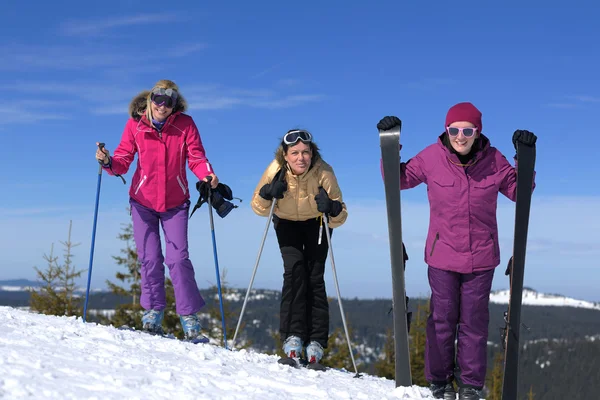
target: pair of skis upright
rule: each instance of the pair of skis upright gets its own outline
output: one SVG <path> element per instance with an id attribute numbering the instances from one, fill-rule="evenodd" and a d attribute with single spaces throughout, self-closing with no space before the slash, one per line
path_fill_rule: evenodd
<path id="1" fill-rule="evenodd" d="M 520 343 L 521 311 L 527 240 L 536 156 L 535 147 L 524 145 L 518 141 L 517 154 L 517 182 L 513 254 L 506 273 L 510 275 L 510 294 L 508 310 L 505 316 L 506 325 L 503 336 L 503 344 L 505 349 L 502 400 L 518 400 L 518 374 Z"/>
<path id="2" fill-rule="evenodd" d="M 400 196 L 400 134 L 401 126 L 399 125 L 389 130 L 379 132 L 386 199 L 392 275 L 394 336 L 395 348 L 395 386 L 412 386 L 412 382 L 410 362 L 407 312 L 404 270 L 404 259 L 402 235 Z"/>
<path id="3" fill-rule="evenodd" d="M 392 273 L 394 322 L 395 356 L 395 386 L 412 386 L 410 362 L 407 316 L 407 309 L 405 301 L 405 286 L 400 197 L 400 125 L 388 130 L 379 132 L 386 199 Z M 507 324 L 504 338 L 505 358 L 502 400 L 517 400 L 519 344 L 520 333 L 522 296 L 526 249 L 535 164 L 535 147 L 525 145 L 519 142 L 517 149 L 517 186 L 513 256 L 509 267 L 510 277 L 510 295 L 509 306 L 506 318 Z"/>

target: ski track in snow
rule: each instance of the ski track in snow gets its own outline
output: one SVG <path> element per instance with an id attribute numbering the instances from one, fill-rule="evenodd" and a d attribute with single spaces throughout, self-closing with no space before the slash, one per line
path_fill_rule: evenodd
<path id="1" fill-rule="evenodd" d="M 392 380 L 363 374 L 362 378 L 354 378 L 354 374 L 333 370 L 322 372 L 293 368 L 277 364 L 277 357 L 245 350 L 233 351 L 207 344 L 196 345 L 90 323 L 83 323 L 80 318 L 47 316 L 7 307 L 0 308 L 0 397 L 14 399 L 26 398 L 49 399 L 223 399 L 432 399 L 429 389 L 416 386 L 396 388 Z"/>

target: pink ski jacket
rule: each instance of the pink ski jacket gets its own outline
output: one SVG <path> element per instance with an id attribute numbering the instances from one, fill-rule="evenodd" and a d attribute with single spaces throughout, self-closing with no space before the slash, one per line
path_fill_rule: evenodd
<path id="1" fill-rule="evenodd" d="M 131 198 L 141 204 L 158 212 L 162 212 L 180 205 L 190 198 L 188 183 L 186 176 L 186 161 L 190 169 L 199 180 L 214 172 L 208 160 L 197 128 L 192 118 L 179 109 L 169 116 L 160 134 L 148 121 L 144 115 L 137 118 L 133 115 L 127 122 L 119 144 L 111 158 L 111 163 L 104 169 L 110 174 L 126 174 L 137 152 L 138 156 L 136 168 L 133 176 L 129 193 Z M 130 104 L 130 113 L 135 101 L 141 104 L 143 93 Z"/>

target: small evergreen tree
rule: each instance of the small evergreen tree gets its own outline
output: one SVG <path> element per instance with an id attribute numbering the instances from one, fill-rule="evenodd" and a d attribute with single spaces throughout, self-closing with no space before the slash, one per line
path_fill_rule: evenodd
<path id="1" fill-rule="evenodd" d="M 354 367 L 347 340 L 343 327 L 338 327 L 329 335 L 328 346 L 325 350 L 322 363 L 332 368 L 345 369 L 348 371 L 354 371 Z M 354 357 L 357 369 L 360 370 L 362 365 L 356 361 L 361 355 L 356 351 L 356 347 L 353 347 Z M 350 326 L 348 326 L 348 334 L 352 339 L 352 330 Z"/>
<path id="2" fill-rule="evenodd" d="M 76 270 L 73 261 L 72 249 L 80 244 L 71 242 L 72 224 L 70 220 L 69 227 L 68 238 L 66 242 L 61 242 L 65 248 L 62 265 L 58 261 L 59 257 L 55 256 L 53 252 L 54 245 L 52 243 L 50 254 L 44 254 L 43 258 L 47 261 L 47 266 L 46 270 L 42 270 L 34 266 L 38 279 L 42 281 L 43 285 L 39 291 L 31 290 L 30 305 L 32 310 L 44 314 L 60 316 L 82 316 L 81 298 L 75 295 L 76 286 L 74 280 L 80 277 L 85 270 Z"/>
<path id="3" fill-rule="evenodd" d="M 426 344 L 426 330 L 429 308 L 429 301 L 427 301 L 418 305 L 416 314 L 411 323 L 411 330 L 410 334 L 411 338 L 409 351 L 410 356 L 412 383 L 419 386 L 427 387 L 429 383 L 426 379 L 425 374 L 425 356 L 424 352 Z"/>
<path id="4" fill-rule="evenodd" d="M 424 369 L 425 363 L 424 353 L 426 338 L 426 329 L 429 301 L 418 306 L 416 313 L 413 313 L 413 318 L 411 322 L 409 350 L 411 367 L 411 374 L 413 385 L 427 386 L 428 382 L 426 381 Z M 386 333 L 386 339 L 382 353 L 382 358 L 375 363 L 375 371 L 377 375 L 390 379 L 395 379 L 395 345 L 393 329 L 389 329 Z"/>
<path id="5" fill-rule="evenodd" d="M 142 329 L 142 320 L 143 309 L 140 304 L 141 288 L 140 284 L 141 278 L 141 267 L 133 239 L 133 225 L 130 223 L 123 226 L 121 232 L 117 237 L 125 243 L 120 256 L 112 256 L 117 264 L 125 268 L 125 272 L 116 272 L 116 279 L 123 283 L 120 285 L 107 280 L 107 284 L 113 293 L 128 301 L 118 305 L 115 310 L 115 314 L 107 321 L 112 325 L 118 327 L 125 325 L 140 330 Z M 173 334 L 179 338 L 183 337 L 178 315 L 175 310 L 175 298 L 172 282 L 169 278 L 165 278 L 166 303 L 165 316 L 163 322 L 163 330 L 167 333 Z"/>
<path id="6" fill-rule="evenodd" d="M 382 357 L 374 364 L 375 372 L 378 376 L 384 377 L 390 379 L 395 379 L 395 346 L 393 333 L 393 329 L 389 328 L 386 333 L 386 340 L 383 347 L 382 352 Z"/>
<path id="7" fill-rule="evenodd" d="M 115 310 L 115 313 L 107 322 L 114 326 L 119 327 L 124 325 L 138 329 L 142 328 L 141 318 L 143 309 L 139 303 L 140 293 L 140 264 L 138 260 L 137 252 L 133 240 L 133 225 L 130 223 L 122 227 L 122 232 L 118 234 L 118 238 L 125 242 L 125 247 L 120 250 L 122 256 L 112 256 L 118 265 L 125 267 L 126 272 L 116 272 L 116 279 L 122 282 L 122 286 L 107 280 L 107 284 L 111 292 L 126 299 L 131 300 L 118 305 Z"/>
<path id="8" fill-rule="evenodd" d="M 495 355 L 493 361 L 493 368 L 488 371 L 487 384 L 487 388 L 488 392 L 487 399 L 490 400 L 502 400 L 503 374 L 503 352 L 499 351 Z"/>

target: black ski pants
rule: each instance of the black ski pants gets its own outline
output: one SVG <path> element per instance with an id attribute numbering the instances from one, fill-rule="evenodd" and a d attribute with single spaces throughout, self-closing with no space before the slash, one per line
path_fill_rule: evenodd
<path id="1" fill-rule="evenodd" d="M 328 244 L 324 226 L 320 245 L 318 241 L 320 224 L 320 218 L 303 221 L 290 221 L 273 216 L 274 225 L 284 265 L 283 282 L 280 312 L 280 333 L 283 341 L 290 336 L 299 336 L 303 341 L 305 345 L 312 341 L 317 341 L 326 349 L 329 335 L 329 309 L 324 278 L 325 265 L 328 253 Z"/>

